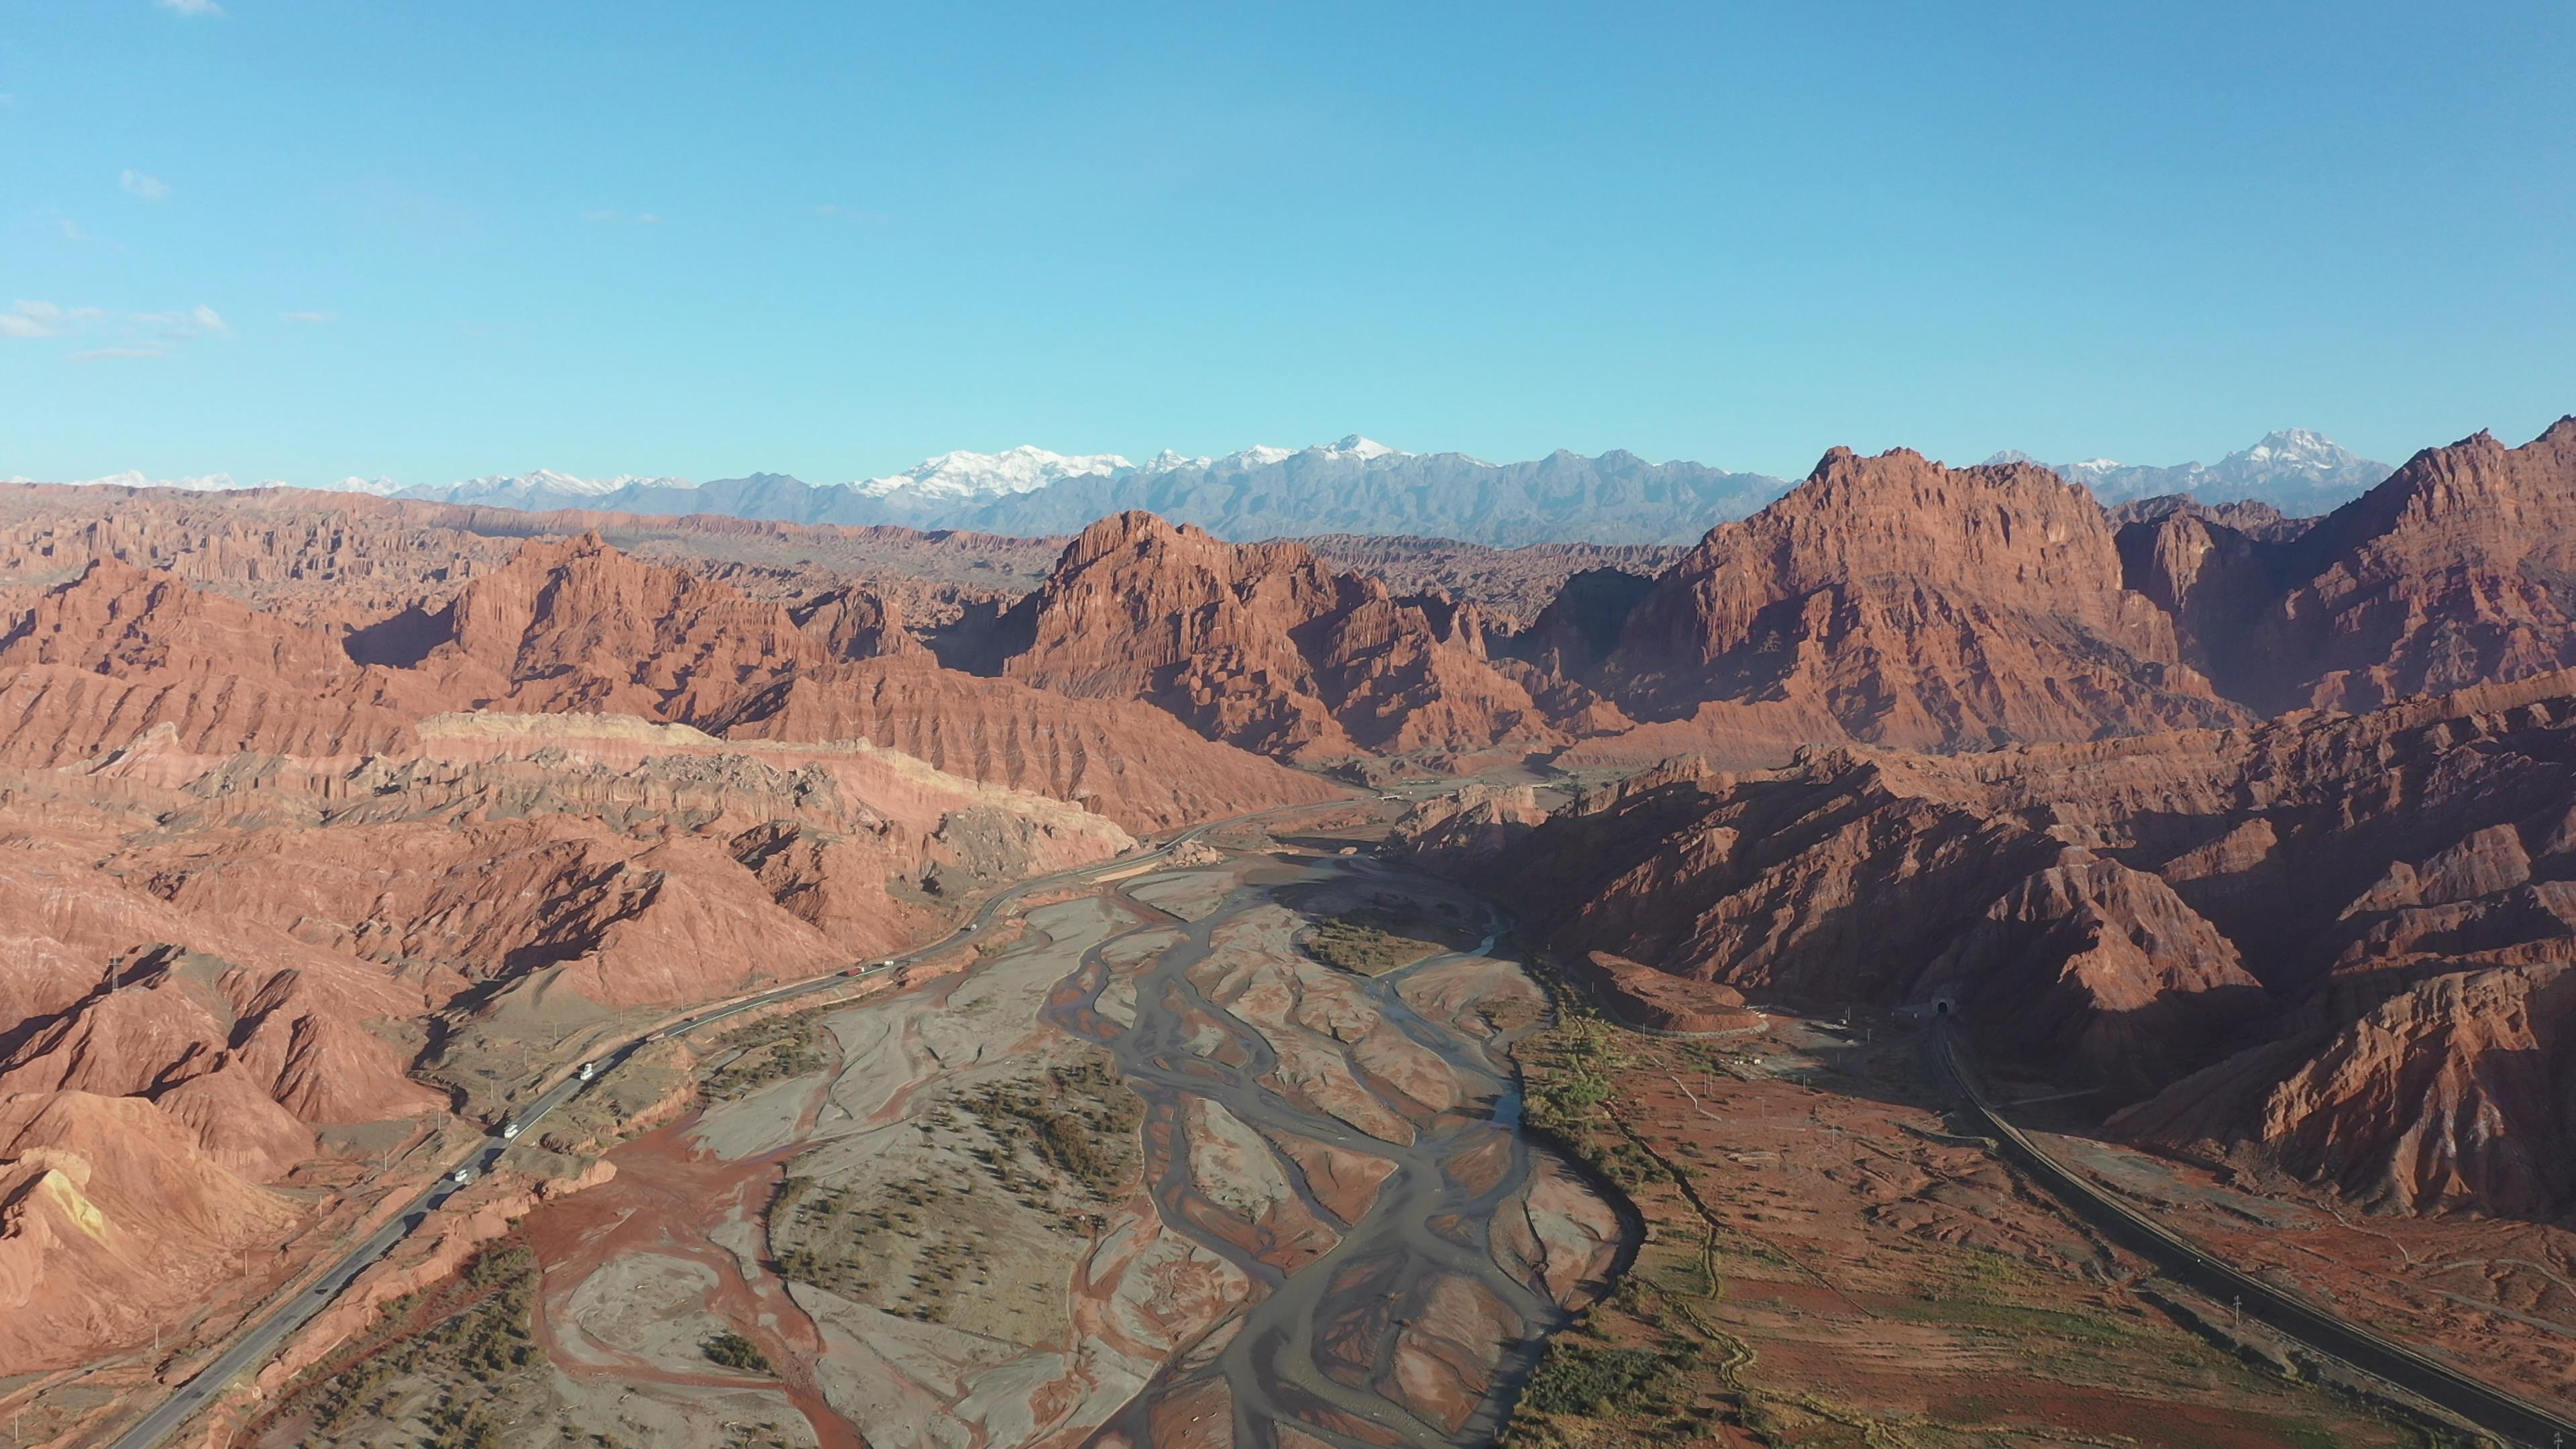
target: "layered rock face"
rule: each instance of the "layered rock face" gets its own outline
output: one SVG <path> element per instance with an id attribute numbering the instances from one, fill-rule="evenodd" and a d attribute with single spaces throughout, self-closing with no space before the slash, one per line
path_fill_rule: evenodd
<path id="1" fill-rule="evenodd" d="M 2558 962 L 2436 974 L 2324 1032 L 2228 1060 L 2115 1118 L 2114 1130 L 2190 1152 L 2226 1152 L 2252 1143 L 2302 1177 L 2332 1184 L 2369 1206 L 2408 1213 L 2458 1209 L 2544 1218 L 2558 1217 L 2576 1197 L 2576 1088 L 2567 1065 L 2576 1055 L 2576 966 Z"/>
<path id="2" fill-rule="evenodd" d="M 2122 587 L 2118 552 L 2105 515 L 2088 493 L 2031 464 L 1950 469 L 1902 449 L 1870 459 L 1837 448 L 1798 488 L 1748 520 L 1720 526 L 1642 597 L 1598 671 L 1599 687 L 1645 725 L 1576 748 L 1583 761 L 1640 760 L 1689 749 L 1730 760 L 1772 764 L 1801 742 L 1845 739 L 1918 748 L 1981 748 L 2016 740 L 2090 738 L 2101 734 L 2227 723 L 2242 716 L 2181 661 L 2169 618 L 2149 600 Z"/>
<path id="3" fill-rule="evenodd" d="M 350 1141 L 400 1142 L 526 1075 L 531 1051 L 585 1026 L 830 970 L 936 931 L 959 892 L 1115 856 L 1134 841 L 1090 802 L 1165 823 L 1334 793 L 1320 783 L 1199 737 L 1143 705 L 1130 709 L 1164 733 L 1090 732 L 1105 777 L 1140 762 L 1126 790 L 1051 797 L 949 773 L 848 732 L 812 739 L 720 739 L 670 720 L 729 718 L 732 706 L 794 681 L 831 693 L 833 670 L 904 669 L 930 683 L 905 697 L 1010 733 L 1061 722 L 1063 700 L 935 669 L 886 601 L 850 586 L 791 608 L 582 539 L 533 543 L 435 608 L 415 606 L 351 629 L 292 621 L 109 559 L 21 599 L 0 651 L 0 693 L 17 712 L 0 763 L 0 1238 L 0 1360 L 13 1370 L 94 1356 L 201 1300 L 222 1264 L 310 1224 L 331 1197 L 284 1184 L 343 1181 Z M 1011 746 L 968 762 L 996 781 L 1033 774 L 1024 750 Z"/>
<path id="4" fill-rule="evenodd" d="M 1989 1052 L 2138 1101 L 2113 1127 L 2181 1151 L 2254 1155 L 2387 1206 L 2555 1214 L 2572 1203 L 2567 1149 L 2576 1115 L 2566 1063 L 2564 971 L 2576 947 L 2576 671 L 2410 701 L 2365 715 L 2299 713 L 2249 730 L 2195 731 L 1971 755 L 1817 749 L 1785 769 L 1731 774 L 1689 759 L 1647 771 L 1535 824 L 1499 819 L 1492 803 L 1426 806 L 1405 828 L 1419 856 L 1496 881 L 1562 952 L 1609 951 L 1666 971 L 1783 999 L 1888 1005 L 1948 1000 Z"/>
<path id="5" fill-rule="evenodd" d="M 2566 582 L 2576 561 L 2576 418 L 2571 416 L 2523 447 L 2509 449 L 2487 434 L 2419 454 L 2379 487 L 2325 519 L 2289 547 L 2298 580 L 2260 621 L 2252 657 L 2290 687 L 2270 689 L 2251 673 L 2241 683 L 2247 697 L 2265 706 L 2305 704 L 2368 709 L 2397 697 L 2537 674 L 2576 663 L 2576 595 Z"/>
<path id="6" fill-rule="evenodd" d="M 417 1136 L 462 1101 L 479 1114 L 565 1033 L 837 968 L 935 932 L 948 918 L 942 895 L 1111 857 L 1134 842 L 1104 817 L 1067 803 L 963 779 L 872 745 L 733 742 L 625 716 L 476 713 L 411 721 L 400 754 L 197 754 L 165 723 L 100 760 L 0 776 L 0 1011 L 0 1361 L 18 1367 L 65 1362 L 123 1343 L 200 1299 L 241 1246 L 271 1247 L 328 1201 L 285 1184 L 340 1181 L 348 1142 Z"/>
<path id="7" fill-rule="evenodd" d="M 431 683 L 355 664 L 333 631 L 284 621 L 222 597 L 193 590 L 172 576 L 100 559 L 35 600 L 0 646 L 0 698 L 15 724 L 0 745 L 0 761 L 49 765 L 95 755 L 167 726 L 191 750 L 333 754 L 384 749 L 400 738 L 406 719 L 437 709 L 441 697 Z"/>
<path id="8" fill-rule="evenodd" d="M 1489 868 L 1561 952 L 1610 952 L 1681 976 L 1814 1005 L 1854 1002 L 1885 1006 L 1953 999 L 1996 1049 L 2060 1064 L 2070 1075 L 2133 1093 L 2166 1080 L 2141 1063 L 2199 1062 L 2264 1016 L 2263 993 L 2219 934 L 2160 881 L 1989 800 L 1973 781 L 1952 778 L 1935 758 L 1816 750 L 1785 769 L 1736 776 L 1689 759 L 1642 773 L 1524 833 Z M 1419 859 L 1448 868 L 1466 835 L 1432 806 L 1405 827 Z"/>
<path id="9" fill-rule="evenodd" d="M 1096 522 L 1072 541 L 1046 584 L 1018 607 L 1029 639 L 1002 666 L 1010 678 L 1076 697 L 1139 700 L 1161 707 L 1210 737 L 1284 759 L 1319 760 L 1358 753 L 1477 749 L 1506 740 L 1547 743 L 1557 738 L 1526 689 L 1491 666 L 1478 611 L 1438 596 L 1396 598 L 1374 577 L 1333 573 L 1301 545 L 1233 545 L 1145 513 L 1124 513 Z"/>

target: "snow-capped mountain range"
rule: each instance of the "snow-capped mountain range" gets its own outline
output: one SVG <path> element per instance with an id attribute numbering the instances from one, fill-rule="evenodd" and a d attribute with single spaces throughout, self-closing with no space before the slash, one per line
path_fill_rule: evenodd
<path id="1" fill-rule="evenodd" d="M 2323 514 L 2374 486 L 2395 470 L 2389 465 L 2359 457 L 2320 434 L 2304 428 L 2272 431 L 2253 446 L 2227 455 L 2215 464 L 2188 463 L 2167 467 L 2127 464 L 2108 459 L 2042 465 L 2089 487 L 2107 506 L 2172 494 L 2189 494 L 2205 504 L 2244 500 L 2266 503 L 2292 518 Z M 1999 454 L 1987 461 L 2038 461 L 2018 452 Z"/>
<path id="2" fill-rule="evenodd" d="M 1531 462 L 1496 465 L 1459 453 L 1411 454 L 1358 435 L 1300 450 L 1258 445 L 1213 458 L 1165 451 L 1139 465 L 1117 454 L 1066 455 L 1026 445 L 996 453 L 950 452 L 884 477 L 820 486 L 775 473 L 708 481 L 645 475 L 587 478 L 546 469 L 418 487 L 355 477 L 320 486 L 335 491 L 534 511 L 576 509 L 662 515 L 696 513 L 810 523 L 956 529 L 1030 536 L 1069 533 L 1106 514 L 1139 507 L 1236 539 L 1344 533 L 1446 537 L 1497 545 L 1558 541 L 1689 543 L 1715 524 L 1750 513 L 1790 486 L 1784 480 L 1681 461 L 1657 464 L 1618 450 L 1589 459 L 1565 450 Z M 2358 457 L 2313 431 L 2278 431 L 2216 463 L 2153 467 L 2099 459 L 2049 466 L 2113 504 L 2185 492 L 2211 503 L 2251 498 L 2295 517 L 2325 513 L 2387 477 L 2390 467 Z M 130 472 L 83 482 L 215 491 L 280 484 L 242 482 L 223 474 L 159 481 Z M 2037 461 L 2006 452 L 1986 461 Z"/>

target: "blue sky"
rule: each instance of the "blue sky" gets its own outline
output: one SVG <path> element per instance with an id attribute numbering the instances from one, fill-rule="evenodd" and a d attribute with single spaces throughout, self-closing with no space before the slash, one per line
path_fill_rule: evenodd
<path id="1" fill-rule="evenodd" d="M 1517 459 L 1566 445 L 1795 475 L 1830 445 L 1911 446 L 1960 462 L 2013 446 L 2050 458 L 2210 459 L 2277 426 L 2311 426 L 2388 460 L 2487 426 L 2518 443 L 2576 404 L 2576 9 L 2563 4 L 1388 6 L 879 7 L 848 4 L 357 3 L 347 0 L 0 0 L 0 474 L 446 479 L 534 467 L 712 477 L 770 468 L 825 482 L 883 473 L 947 448 L 1207 452 L 1366 433 L 1402 447 Z"/>

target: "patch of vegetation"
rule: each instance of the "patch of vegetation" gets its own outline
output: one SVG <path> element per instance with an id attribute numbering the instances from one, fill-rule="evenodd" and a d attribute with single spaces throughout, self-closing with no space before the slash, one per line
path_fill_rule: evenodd
<path id="1" fill-rule="evenodd" d="M 1139 1154 L 1135 1133 L 1143 1118 L 1143 1102 L 1121 1081 L 1107 1053 L 1092 1049 L 1070 1066 L 1050 1068 L 1041 1081 L 989 1085 L 965 1097 L 960 1104 L 992 1133 L 1002 1151 L 979 1155 L 1000 1186 L 1034 1207 L 1042 1207 L 1008 1149 L 1023 1146 L 1048 1168 L 1081 1185 L 1094 1200 L 1108 1202 L 1133 1174 Z"/>
<path id="2" fill-rule="evenodd" d="M 966 1187 L 925 1176 L 887 1184 L 873 1202 L 864 1202 L 847 1186 L 823 1186 L 809 1176 L 790 1176 L 770 1208 L 771 1235 L 781 1275 L 921 1321 L 944 1322 L 954 1294 L 982 1280 L 978 1254 L 969 1245 L 941 1237 L 941 1226 L 959 1220 L 969 1195 Z"/>
<path id="3" fill-rule="evenodd" d="M 2012 1335 L 2090 1343 L 2105 1346 L 2122 1345 L 2134 1336 L 2117 1323 L 2094 1315 L 1974 1299 L 1936 1297 L 1911 1301 L 1897 1300 L 1882 1310 L 1887 1316 L 1925 1323 L 1997 1330 Z"/>
<path id="4" fill-rule="evenodd" d="M 1524 1068 L 1525 1116 L 1531 1125 L 1569 1142 L 1581 1138 L 1580 1125 L 1596 1116 L 1598 1108 L 1614 1095 L 1613 1075 L 1627 1063 L 1617 1032 L 1587 1008 L 1577 1009 L 1568 1004 L 1556 1026 L 1528 1040 L 1516 1053 Z"/>
<path id="5" fill-rule="evenodd" d="M 1456 928 L 1420 921 L 1381 904 L 1344 912 L 1318 921 L 1299 937 L 1299 947 L 1309 956 L 1324 964 L 1369 977 L 1404 968 L 1439 953 L 1475 944 Z M 1441 939 L 1422 939 L 1425 932 Z"/>
<path id="6" fill-rule="evenodd" d="M 724 1330 L 703 1341 L 700 1348 L 707 1359 L 721 1366 L 740 1371 L 765 1374 L 771 1371 L 770 1361 L 751 1340 L 731 1330 Z"/>
<path id="7" fill-rule="evenodd" d="M 387 1305 L 374 1327 L 322 1363 L 243 1434 L 244 1442 L 257 1442 L 266 1430 L 301 1418 L 298 1443 L 328 1442 L 342 1432 L 417 1414 L 428 1430 L 421 1442 L 436 1449 L 478 1449 L 499 1443 L 500 1428 L 479 1405 L 536 1358 L 530 1314 L 538 1277 L 534 1254 L 523 1244 L 507 1243 L 484 1250 L 455 1278 L 424 1294 L 408 1295 Z"/>
<path id="8" fill-rule="evenodd" d="M 732 1049 L 737 1053 L 706 1075 L 702 1087 L 709 1099 L 717 1101 L 735 1100 L 772 1083 L 819 1072 L 829 1065 L 815 1038 L 821 1027 L 812 1012 L 739 1028 L 719 1039 L 719 1047 Z"/>
<path id="9" fill-rule="evenodd" d="M 1633 1409 L 1661 1396 L 1658 1391 L 1667 1386 L 1679 1364 L 1671 1354 L 1640 1348 L 1591 1347 L 1560 1338 L 1552 1342 L 1524 1392 L 1523 1403 L 1542 1413 L 1596 1415 L 1615 1404 Z"/>

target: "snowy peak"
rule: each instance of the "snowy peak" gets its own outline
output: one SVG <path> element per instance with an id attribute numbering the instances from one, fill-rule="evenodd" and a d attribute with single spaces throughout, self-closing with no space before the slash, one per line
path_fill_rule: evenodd
<path id="1" fill-rule="evenodd" d="M 2205 503 L 2248 501 L 2267 503 L 2292 518 L 2319 515 L 2368 490 L 2394 471 L 2390 466 L 2359 457 L 2313 430 L 2293 428 L 2273 431 L 2251 446 L 2228 454 L 2215 464 L 2192 462 L 2165 467 L 2121 463 L 2105 457 L 2070 463 L 2043 464 L 2070 481 L 2084 484 L 2107 506 L 2170 494 L 2187 494 Z M 1995 454 L 1988 462 L 2037 461 L 2015 450 Z"/>
<path id="2" fill-rule="evenodd" d="M 934 457 L 902 472 L 849 485 L 856 493 L 876 499 L 899 495 L 928 500 L 949 501 L 1007 496 L 1032 492 L 1068 478 L 1116 475 L 1134 467 L 1126 458 L 1115 454 L 1063 455 L 1025 444 L 997 454 L 956 451 Z"/>
<path id="3" fill-rule="evenodd" d="M 961 450 L 934 457 L 900 473 L 846 485 L 857 495 L 900 503 L 954 503 L 1030 494 L 1067 479 L 1137 475 L 1154 476 L 1194 471 L 1231 475 L 1265 469 L 1299 458 L 1369 461 L 1413 456 L 1355 433 L 1336 442 L 1295 449 L 1257 444 L 1222 456 L 1192 455 L 1165 448 L 1140 466 L 1117 454 L 1065 455 L 1025 444 L 994 455 Z"/>
<path id="4" fill-rule="evenodd" d="M 2270 433 L 2252 447 L 2230 454 L 2210 470 L 2214 473 L 2234 468 L 2240 471 L 2274 471 L 2304 469 L 2333 473 L 2371 464 L 2318 433 L 2305 429 L 2287 429 Z"/>
<path id="5" fill-rule="evenodd" d="M 1409 456 L 1389 446 L 1354 433 L 1326 447 L 1310 450 L 1370 460 L 1393 456 Z"/>
<path id="6" fill-rule="evenodd" d="M 519 475 L 491 475 L 465 480 L 435 491 L 465 501 L 506 494 L 545 494 L 581 497 L 605 496 L 632 486 L 692 488 L 697 486 L 689 480 L 664 476 L 626 475 L 599 479 L 583 478 L 544 467 Z"/>
<path id="7" fill-rule="evenodd" d="M 134 488 L 169 488 L 199 492 L 233 491 L 258 485 L 238 481 L 228 474 L 217 474 L 167 479 L 151 479 L 138 470 L 127 470 L 116 474 L 77 481 L 82 485 L 114 486 Z"/>

